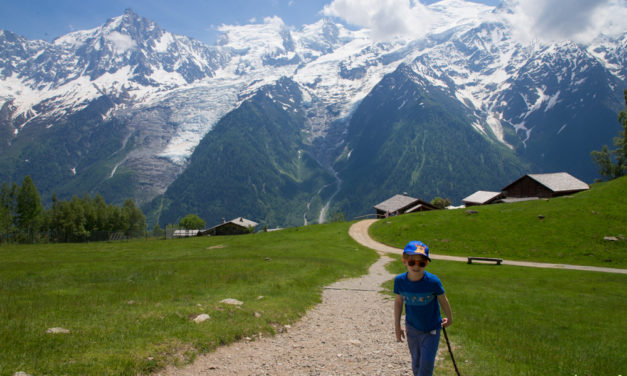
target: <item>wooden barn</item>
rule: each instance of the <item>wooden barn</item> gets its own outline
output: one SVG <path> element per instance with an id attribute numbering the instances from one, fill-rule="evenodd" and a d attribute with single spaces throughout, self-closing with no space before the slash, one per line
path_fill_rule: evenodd
<path id="1" fill-rule="evenodd" d="M 558 173 L 536 174 L 528 174 L 520 178 L 501 190 L 506 199 L 529 198 L 546 198 L 557 197 L 571 194 L 589 189 L 589 185 L 567 173 L 563 172 Z"/>
<path id="2" fill-rule="evenodd" d="M 209 229 L 203 231 L 198 235 L 209 235 L 213 236 L 218 235 L 232 235 L 247 234 L 251 232 L 251 228 L 253 231 L 259 223 L 246 219 L 242 217 L 238 217 L 230 221 L 224 221 L 220 224 Z"/>
<path id="3" fill-rule="evenodd" d="M 502 192 L 482 191 L 480 190 L 463 199 L 462 200 L 466 207 L 470 206 L 483 205 L 491 204 L 500 202 L 503 197 Z"/>
<path id="4" fill-rule="evenodd" d="M 374 206 L 377 218 L 383 218 L 390 216 L 429 210 L 437 210 L 438 208 L 431 204 L 422 200 L 403 195 L 398 194 Z"/>

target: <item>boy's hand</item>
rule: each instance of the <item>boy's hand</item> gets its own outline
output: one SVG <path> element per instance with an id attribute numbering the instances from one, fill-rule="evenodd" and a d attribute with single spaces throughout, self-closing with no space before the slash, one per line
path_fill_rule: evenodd
<path id="1" fill-rule="evenodd" d="M 452 325 L 452 320 L 450 320 L 447 318 L 443 318 L 442 321 L 441 326 L 443 327 L 447 327 L 451 325 Z"/>
<path id="2" fill-rule="evenodd" d="M 396 338 L 397 342 L 403 342 L 404 337 L 405 339 L 405 334 L 403 330 L 399 327 L 397 327 L 395 331 L 396 333 Z"/>
<path id="3" fill-rule="evenodd" d="M 403 342 L 403 338 L 405 338 L 405 334 L 401 327 L 401 316 L 403 308 L 403 300 L 401 296 L 397 294 L 394 303 L 394 323 L 396 338 L 397 342 Z"/>

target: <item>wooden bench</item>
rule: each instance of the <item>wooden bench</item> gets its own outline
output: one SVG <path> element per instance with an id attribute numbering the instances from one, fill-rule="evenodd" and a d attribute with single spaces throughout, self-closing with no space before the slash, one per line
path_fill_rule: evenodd
<path id="1" fill-rule="evenodd" d="M 501 265 L 501 264 L 503 260 L 500 258 L 479 257 L 468 257 L 468 261 L 466 262 L 471 265 L 473 260 L 480 261 L 496 262 L 497 265 Z"/>

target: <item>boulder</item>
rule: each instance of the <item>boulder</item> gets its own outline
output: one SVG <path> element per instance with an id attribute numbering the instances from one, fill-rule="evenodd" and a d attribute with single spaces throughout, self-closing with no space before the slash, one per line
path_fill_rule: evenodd
<path id="1" fill-rule="evenodd" d="M 193 320 L 193 321 L 197 323 L 201 323 L 209 319 L 210 319 L 210 315 L 204 313 L 196 316 Z"/>
<path id="2" fill-rule="evenodd" d="M 64 328 L 58 327 L 55 327 L 47 329 L 46 333 L 53 334 L 65 334 L 70 333 L 70 330 Z"/>
<path id="3" fill-rule="evenodd" d="M 229 299 L 225 299 L 221 301 L 220 302 L 220 303 L 232 305 L 242 305 L 243 303 L 243 302 L 236 299 L 228 298 Z"/>

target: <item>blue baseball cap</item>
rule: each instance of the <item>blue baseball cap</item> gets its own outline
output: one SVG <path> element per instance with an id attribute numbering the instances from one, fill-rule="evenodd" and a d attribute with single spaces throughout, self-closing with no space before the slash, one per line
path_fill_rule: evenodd
<path id="1" fill-rule="evenodd" d="M 429 249 L 427 245 L 419 241 L 410 241 L 405 247 L 403 251 L 404 254 L 411 255 L 421 255 L 425 257 L 429 260 L 431 260 L 429 256 Z"/>

